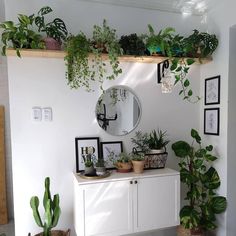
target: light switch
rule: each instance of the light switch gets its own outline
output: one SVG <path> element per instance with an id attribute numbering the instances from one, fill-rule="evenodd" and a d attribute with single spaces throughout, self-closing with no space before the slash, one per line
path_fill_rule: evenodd
<path id="1" fill-rule="evenodd" d="M 46 108 L 43 108 L 43 117 L 44 121 L 52 121 L 52 108 L 48 107 L 44 107 Z"/>
<path id="2" fill-rule="evenodd" d="M 41 121 L 42 119 L 42 109 L 39 107 L 33 107 L 32 110 L 32 120 L 35 121 Z"/>

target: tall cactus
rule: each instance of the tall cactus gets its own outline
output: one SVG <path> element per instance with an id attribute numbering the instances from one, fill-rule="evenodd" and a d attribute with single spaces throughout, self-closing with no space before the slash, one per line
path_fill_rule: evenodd
<path id="1" fill-rule="evenodd" d="M 43 228 L 43 236 L 50 236 L 50 232 L 52 228 L 53 228 L 57 225 L 61 212 L 61 210 L 59 204 L 59 194 L 55 194 L 52 201 L 52 198 L 51 200 L 50 185 L 50 178 L 46 176 L 45 181 L 45 190 L 44 194 L 43 203 L 45 211 L 44 220 L 44 224 L 43 222 L 38 209 L 39 205 L 39 199 L 37 196 L 33 196 L 30 201 L 30 205 L 33 211 L 33 215 L 36 223 L 38 226 Z"/>

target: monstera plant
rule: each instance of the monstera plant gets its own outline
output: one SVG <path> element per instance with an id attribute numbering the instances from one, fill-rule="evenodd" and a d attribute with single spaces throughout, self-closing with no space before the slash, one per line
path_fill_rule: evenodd
<path id="1" fill-rule="evenodd" d="M 212 154 L 213 149 L 213 145 L 203 146 L 201 142 L 201 138 L 196 130 L 192 129 L 190 134 L 194 141 L 190 144 L 185 141 L 177 141 L 172 146 L 176 156 L 179 157 L 179 162 L 181 182 L 188 187 L 185 199 L 187 200 L 187 204 L 183 206 L 180 212 L 180 219 L 182 227 L 190 231 L 188 235 L 204 235 L 204 232 L 213 230 L 217 228 L 216 219 L 216 215 L 225 211 L 227 206 L 227 202 L 225 197 L 217 195 L 216 191 L 220 185 L 220 178 L 216 170 L 211 164 L 218 158 Z"/>

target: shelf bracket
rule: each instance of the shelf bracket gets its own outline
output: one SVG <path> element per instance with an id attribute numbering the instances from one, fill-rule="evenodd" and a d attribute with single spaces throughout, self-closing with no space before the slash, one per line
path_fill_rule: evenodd
<path id="1" fill-rule="evenodd" d="M 157 64 L 157 83 L 160 84 L 162 79 L 164 76 L 166 70 L 169 69 L 170 64 L 168 59 L 166 60 L 165 60 L 162 62 Z"/>

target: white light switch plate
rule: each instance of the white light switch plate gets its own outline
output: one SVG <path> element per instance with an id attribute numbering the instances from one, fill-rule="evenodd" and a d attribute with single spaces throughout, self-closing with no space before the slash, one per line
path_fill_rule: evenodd
<path id="1" fill-rule="evenodd" d="M 32 110 L 32 120 L 35 121 L 42 121 L 42 109 L 39 107 L 33 107 Z"/>
<path id="2" fill-rule="evenodd" d="M 52 121 L 52 108 L 48 107 L 44 107 L 46 108 L 43 108 L 43 117 L 44 121 Z"/>

